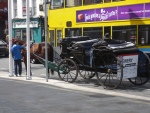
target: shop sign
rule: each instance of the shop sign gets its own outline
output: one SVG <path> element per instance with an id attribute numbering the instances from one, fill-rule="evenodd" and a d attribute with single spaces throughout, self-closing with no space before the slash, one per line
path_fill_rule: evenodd
<path id="1" fill-rule="evenodd" d="M 146 3 L 148 4 L 140 4 L 124 6 L 113 7 L 105 8 L 92 9 L 86 10 L 80 10 L 76 12 L 76 21 L 77 23 L 82 22 L 89 22 L 104 21 L 117 20 L 134 19 L 145 18 L 149 18 L 150 16 L 150 3 Z"/>
<path id="2" fill-rule="evenodd" d="M 22 21 L 23 22 L 13 22 L 13 28 L 26 28 L 27 26 L 26 22 Z M 38 21 L 30 21 L 30 26 L 29 24 L 30 28 L 37 28 L 38 26 Z"/>

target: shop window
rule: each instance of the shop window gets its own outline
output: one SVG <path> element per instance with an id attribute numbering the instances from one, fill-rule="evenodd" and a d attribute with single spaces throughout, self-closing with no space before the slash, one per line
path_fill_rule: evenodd
<path id="1" fill-rule="evenodd" d="M 17 38 L 21 39 L 21 30 L 15 30 L 15 38 Z"/>
<path id="2" fill-rule="evenodd" d="M 26 40 L 27 37 L 25 36 L 27 36 L 26 31 L 27 30 L 15 30 L 15 38 L 19 38 L 19 39 L 27 41 Z M 30 41 L 33 41 L 33 30 L 30 30 Z"/>
<path id="3" fill-rule="evenodd" d="M 51 9 L 56 9 L 65 7 L 64 6 L 64 0 L 51 0 L 50 3 L 51 1 L 50 6 L 51 4 Z"/>
<path id="4" fill-rule="evenodd" d="M 136 30 L 136 26 L 115 26 L 113 27 L 112 28 L 112 39 L 122 40 L 129 41 L 135 43 L 136 43 L 136 37 L 137 35 Z"/>
<path id="5" fill-rule="evenodd" d="M 66 7 L 78 6 L 81 6 L 82 4 L 82 0 L 65 0 L 66 2 L 65 1 Z"/>
<path id="6" fill-rule="evenodd" d="M 150 45 L 150 37 L 149 39 L 150 35 L 150 25 L 140 25 L 138 28 L 138 44 L 141 45 Z"/>
<path id="7" fill-rule="evenodd" d="M 100 38 L 102 38 L 102 28 L 100 27 L 96 27 L 92 28 L 83 28 L 83 34 L 84 36 L 88 36 L 93 39 Z"/>
<path id="8" fill-rule="evenodd" d="M 26 30 L 22 30 L 22 40 L 26 40 Z"/>
<path id="9" fill-rule="evenodd" d="M 69 37 L 78 36 L 82 36 L 82 29 L 80 28 L 69 28 L 65 29 L 65 37 Z"/>

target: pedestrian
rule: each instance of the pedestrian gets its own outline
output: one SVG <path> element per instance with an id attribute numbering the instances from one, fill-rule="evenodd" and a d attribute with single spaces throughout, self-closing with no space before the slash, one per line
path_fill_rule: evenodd
<path id="1" fill-rule="evenodd" d="M 13 46 L 12 45 L 11 50 L 14 60 L 14 61 L 15 75 L 13 76 L 17 76 L 15 77 L 20 76 L 21 76 L 22 72 L 22 60 L 21 62 L 22 57 L 21 53 L 21 49 L 24 49 L 26 47 L 24 46 L 19 45 L 19 42 L 16 40 L 15 39 Z M 16 71 L 18 71 L 17 68 L 19 68 L 19 73 Z"/>

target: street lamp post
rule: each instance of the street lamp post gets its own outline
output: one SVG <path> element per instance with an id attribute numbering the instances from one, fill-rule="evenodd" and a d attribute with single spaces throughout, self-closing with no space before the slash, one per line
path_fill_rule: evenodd
<path id="1" fill-rule="evenodd" d="M 30 64 L 30 21 L 29 8 L 29 0 L 26 0 L 26 22 L 27 26 L 26 29 L 27 37 L 26 38 L 27 42 L 26 40 L 27 44 L 27 71 L 26 80 L 31 80 L 31 76 L 30 73 L 31 75 Z"/>
<path id="2" fill-rule="evenodd" d="M 48 82 L 48 76 L 49 78 L 48 73 L 48 57 L 47 44 L 47 32 L 48 34 L 47 29 L 47 17 L 48 19 L 47 12 L 47 4 L 51 3 L 50 2 L 49 0 L 44 0 L 44 12 L 45 16 L 44 20 L 45 32 L 45 49 L 46 47 L 45 52 L 45 58 L 46 64 L 45 62 L 46 72 L 46 82 Z"/>
<path id="3" fill-rule="evenodd" d="M 9 35 L 8 34 L 9 38 L 9 75 L 10 77 L 13 76 L 13 60 L 11 52 L 12 42 L 12 11 L 11 13 L 12 9 L 11 10 L 12 6 L 12 0 L 8 0 L 8 24 L 9 28 L 8 26 L 9 31 L 8 29 Z"/>

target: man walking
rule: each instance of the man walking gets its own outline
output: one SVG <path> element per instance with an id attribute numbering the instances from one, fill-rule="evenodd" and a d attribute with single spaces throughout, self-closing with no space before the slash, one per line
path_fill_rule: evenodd
<path id="1" fill-rule="evenodd" d="M 21 76 L 22 72 L 22 62 L 21 61 L 22 57 L 21 53 L 21 49 L 24 49 L 26 47 L 19 45 L 17 40 L 15 40 L 13 46 L 12 45 L 11 50 L 14 60 L 15 76 L 17 76 L 15 77 L 20 76 Z M 18 66 L 19 70 L 19 76 L 18 73 L 17 71 L 18 71 L 17 68 Z"/>

